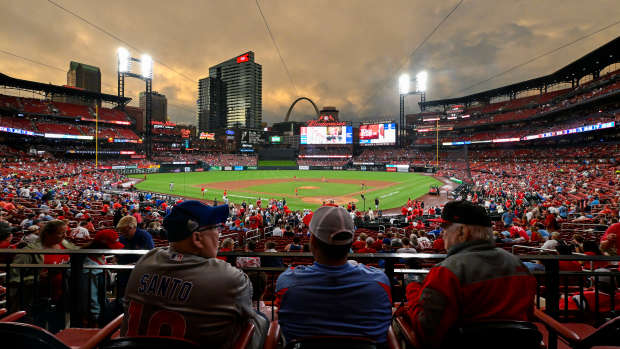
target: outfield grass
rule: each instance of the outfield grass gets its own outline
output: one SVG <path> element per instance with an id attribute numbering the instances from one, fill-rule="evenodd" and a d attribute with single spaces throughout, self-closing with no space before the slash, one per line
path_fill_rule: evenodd
<path id="1" fill-rule="evenodd" d="M 228 197 L 232 202 L 239 203 L 243 201 L 254 202 L 260 195 L 262 199 L 286 197 L 288 206 L 292 209 L 301 209 L 306 208 L 315 209 L 320 204 L 313 204 L 302 201 L 301 197 L 324 196 L 342 196 L 351 193 L 358 193 L 361 189 L 359 184 L 330 183 L 329 179 L 376 180 L 380 181 L 395 182 L 391 186 L 373 191 L 373 187 L 369 187 L 366 194 L 366 207 L 374 206 L 374 200 L 377 196 L 380 201 L 380 207 L 384 209 L 398 207 L 404 204 L 410 196 L 412 199 L 426 194 L 431 185 L 441 185 L 441 182 L 430 176 L 413 173 L 370 172 L 358 171 L 301 171 L 295 170 L 255 171 L 224 171 L 148 174 L 146 180 L 137 185 L 138 189 L 197 198 L 203 198 L 201 191 L 200 184 L 236 181 L 247 181 L 267 179 L 291 179 L 295 177 L 296 181 L 251 186 L 240 190 L 227 190 Z M 203 199 L 222 201 L 223 190 L 208 189 Z M 298 197 L 294 192 L 295 188 L 300 186 L 315 187 L 320 189 L 298 189 Z M 363 202 L 358 194 L 354 194 L 354 198 L 358 199 L 358 206 L 363 209 Z M 328 182 L 314 181 L 303 181 L 307 178 L 321 179 L 325 178 Z M 169 185 L 170 181 L 174 182 L 174 191 L 169 192 Z M 278 194 L 271 197 L 267 197 L 259 192 Z M 145 175 L 135 175 L 136 178 L 143 178 Z"/>
<path id="2" fill-rule="evenodd" d="M 281 167 L 290 166 L 297 166 L 297 164 L 295 160 L 259 160 L 259 162 L 258 166 L 283 166 Z"/>

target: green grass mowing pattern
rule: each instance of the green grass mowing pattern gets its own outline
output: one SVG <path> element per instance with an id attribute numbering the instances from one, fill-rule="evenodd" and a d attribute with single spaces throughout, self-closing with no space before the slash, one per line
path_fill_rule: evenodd
<path id="1" fill-rule="evenodd" d="M 248 192 L 283 193 L 290 195 L 295 195 L 295 188 L 298 188 L 298 196 L 341 196 L 361 190 L 361 185 L 355 184 L 331 183 L 294 181 L 296 182 L 289 182 L 277 183 L 255 186 L 244 188 L 244 191 Z M 300 188 L 301 187 L 316 187 L 316 189 Z"/>
<path id="2" fill-rule="evenodd" d="M 297 166 L 297 164 L 295 160 L 259 160 L 259 166 Z"/>
<path id="3" fill-rule="evenodd" d="M 329 178 L 342 179 L 377 180 L 397 182 L 393 185 L 379 190 L 366 192 L 366 207 L 374 207 L 374 198 L 378 197 L 380 201 L 380 208 L 386 209 L 403 206 L 409 197 L 413 199 L 426 194 L 431 185 L 441 185 L 442 183 L 430 176 L 414 173 L 371 172 L 359 171 L 331 171 L 317 170 L 307 171 L 291 170 L 255 171 L 220 171 L 177 173 L 147 174 L 147 180 L 136 185 L 138 189 L 176 195 L 181 195 L 196 198 L 203 198 L 199 184 L 215 182 L 234 181 L 247 181 L 265 179 L 291 179 L 295 176 L 302 183 L 304 178 L 326 178 L 329 183 Z M 281 195 L 272 198 L 280 199 L 286 196 L 288 206 L 292 209 L 301 209 L 305 208 L 316 209 L 318 205 L 306 203 L 299 197 L 294 197 L 294 188 L 288 187 L 288 183 L 283 183 L 279 186 Z M 253 202 L 258 198 L 258 194 L 228 189 L 228 197 L 232 202 L 239 203 L 243 201 Z M 223 190 L 207 189 L 204 200 L 222 200 Z M 305 182 L 313 186 L 321 187 L 322 182 Z M 175 184 L 173 192 L 169 192 L 169 184 L 172 180 Z M 359 186 L 353 185 L 351 192 L 361 191 Z M 363 202 L 357 194 L 358 206 L 363 208 Z M 314 192 L 305 196 L 318 196 Z M 135 175 L 136 178 L 143 178 L 145 175 Z M 300 191 L 300 196 L 306 195 Z M 263 201 L 268 198 L 263 197 Z"/>

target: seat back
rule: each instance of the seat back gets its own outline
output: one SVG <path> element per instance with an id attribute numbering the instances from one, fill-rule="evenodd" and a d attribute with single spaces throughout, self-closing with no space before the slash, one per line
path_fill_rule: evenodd
<path id="1" fill-rule="evenodd" d="M 196 349 L 201 347 L 196 343 L 186 339 L 173 337 L 155 336 L 151 336 L 147 337 L 123 337 L 111 340 L 105 343 L 102 347 L 104 349 Z"/>
<path id="2" fill-rule="evenodd" d="M 338 336 L 314 336 L 308 338 L 293 340 L 286 344 L 285 349 L 377 349 L 377 343 L 369 339 L 360 337 Z"/>
<path id="3" fill-rule="evenodd" d="M 9 345 L 6 347 L 17 348 L 42 349 L 68 349 L 70 348 L 56 338 L 53 334 L 37 326 L 22 323 L 8 322 L 0 322 L 0 337 L 4 343 Z"/>
<path id="4" fill-rule="evenodd" d="M 590 348 L 594 346 L 620 346 L 620 316 L 608 321 L 587 337 L 582 340 L 577 346 L 577 348 Z"/>
<path id="5" fill-rule="evenodd" d="M 502 349 L 523 348 L 539 348 L 543 336 L 532 322 L 504 320 L 504 321 L 481 322 L 454 328 L 448 333 L 441 348 L 469 347 L 476 348 L 496 348 L 501 347 Z"/>

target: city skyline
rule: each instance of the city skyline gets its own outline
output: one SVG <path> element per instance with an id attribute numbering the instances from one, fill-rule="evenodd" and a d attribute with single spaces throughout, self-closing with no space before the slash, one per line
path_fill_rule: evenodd
<path id="1" fill-rule="evenodd" d="M 619 26 L 614 26 L 515 70 L 468 90 L 466 88 L 539 55 L 596 31 L 620 18 L 620 11 L 614 1 L 603 0 L 592 3 L 565 1 L 496 3 L 491 1 L 464 2 L 418 51 L 409 59 L 411 53 L 459 1 L 436 4 L 413 4 L 407 0 L 376 3 L 371 1 L 292 3 L 261 1 L 261 5 L 290 73 L 289 78 L 253 2 L 233 4 L 224 1 L 206 3 L 180 2 L 171 7 L 164 3 L 140 2 L 105 2 L 106 11 L 99 11 L 101 4 L 67 0 L 56 2 L 140 49 L 127 48 L 135 55 L 150 53 L 156 62 L 163 62 L 174 71 L 159 63 L 155 63 L 154 89 L 168 96 L 171 121 L 196 124 L 197 81 L 207 75 L 208 67 L 246 51 L 254 51 L 263 68 L 263 121 L 270 123 L 281 121 L 291 103 L 299 96 L 309 97 L 321 107 L 331 104 L 339 109 L 343 120 L 375 119 L 384 116 L 398 118 L 397 78 L 405 70 L 412 75 L 423 68 L 429 72 L 428 100 L 460 96 L 548 74 L 569 63 L 618 36 Z M 41 66 L 0 52 L 0 72 L 14 77 L 62 85 L 66 79 L 66 67 L 72 60 L 101 68 L 101 92 L 116 94 L 115 51 L 120 46 L 125 46 L 50 3 L 32 0 L 20 1 L 10 0 L 2 5 L 0 24 L 4 34 L 0 49 L 53 67 Z M 310 104 L 299 103 L 290 120 L 307 120 L 314 114 Z M 131 105 L 137 105 L 142 83 L 132 81 L 127 83 L 127 95 L 133 99 Z M 417 111 L 417 98 L 407 99 L 407 113 Z M 204 13 L 230 13 L 232 16 L 210 16 L 204 21 Z"/>

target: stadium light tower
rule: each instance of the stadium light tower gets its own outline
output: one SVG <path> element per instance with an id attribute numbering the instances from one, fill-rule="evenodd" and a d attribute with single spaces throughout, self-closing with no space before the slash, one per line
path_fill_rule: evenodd
<path id="1" fill-rule="evenodd" d="M 145 107 L 145 114 L 146 134 L 144 142 L 147 158 L 150 159 L 152 155 L 152 88 L 153 66 L 153 60 L 151 56 L 147 54 L 142 54 L 140 59 L 132 57 L 127 49 L 122 47 L 117 50 L 118 94 L 119 97 L 124 97 L 125 77 L 132 77 L 145 81 L 145 96 L 146 100 Z M 140 74 L 133 73 L 131 72 L 132 62 L 136 62 L 140 63 Z"/>
<path id="2" fill-rule="evenodd" d="M 402 74 L 399 78 L 400 113 L 399 138 L 399 144 L 402 146 L 406 146 L 406 121 L 404 112 L 405 108 L 405 96 L 413 94 L 419 94 L 421 97 L 421 103 L 425 102 L 427 84 L 428 80 L 428 73 L 425 71 L 420 71 L 416 76 L 415 83 L 416 88 L 415 91 L 410 91 L 411 77 L 406 73 Z"/>

